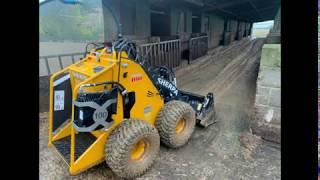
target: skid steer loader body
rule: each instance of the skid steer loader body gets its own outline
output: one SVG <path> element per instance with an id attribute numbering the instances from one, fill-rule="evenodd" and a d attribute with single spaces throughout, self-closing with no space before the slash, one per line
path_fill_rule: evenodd
<path id="1" fill-rule="evenodd" d="M 111 50 L 107 48 L 100 50 L 94 50 L 87 54 L 83 59 L 52 75 L 50 81 L 50 106 L 49 129 L 49 147 L 54 147 L 69 167 L 69 171 L 71 175 L 75 175 L 105 160 L 105 151 L 106 141 L 112 130 L 120 124 L 125 119 L 131 118 L 144 120 L 151 124 L 154 124 L 158 113 L 165 103 L 173 99 L 184 101 L 188 103 L 196 110 L 198 119 L 206 116 L 207 113 L 204 107 L 213 107 L 213 95 L 209 93 L 206 97 L 178 90 L 174 81 L 170 78 L 160 78 L 159 72 L 152 70 L 147 70 L 139 63 L 129 58 L 127 52 Z"/>

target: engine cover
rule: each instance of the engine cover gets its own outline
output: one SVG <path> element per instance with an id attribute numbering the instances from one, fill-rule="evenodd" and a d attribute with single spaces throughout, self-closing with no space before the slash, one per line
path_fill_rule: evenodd
<path id="1" fill-rule="evenodd" d="M 77 99 L 74 103 L 75 108 L 74 113 L 74 118 L 73 125 L 75 129 L 79 132 L 90 132 L 104 127 L 108 127 L 112 125 L 113 121 L 111 115 L 116 113 L 117 95 L 118 89 L 114 88 L 103 92 L 89 93 L 79 93 Z"/>

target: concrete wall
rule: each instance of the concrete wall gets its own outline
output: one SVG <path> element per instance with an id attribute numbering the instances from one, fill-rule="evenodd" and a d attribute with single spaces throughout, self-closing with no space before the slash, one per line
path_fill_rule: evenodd
<path id="1" fill-rule="evenodd" d="M 229 35 L 231 35 L 230 39 L 231 37 L 231 42 L 235 40 L 237 39 L 235 39 L 237 34 L 236 34 L 238 29 L 237 25 L 238 27 L 238 21 L 234 20 L 230 20 L 230 28 L 231 34 Z"/>
<path id="2" fill-rule="evenodd" d="M 192 32 L 192 12 L 189 8 L 185 7 L 181 7 L 171 6 L 170 9 L 170 33 L 171 35 L 184 34 L 191 34 Z M 186 22 L 183 22 L 180 18 L 180 14 L 181 12 L 185 13 L 185 17 L 184 18 Z M 186 29 L 179 27 L 181 27 L 185 26 L 182 24 L 186 23 Z M 181 25 L 183 26 L 180 26 Z"/>
<path id="3" fill-rule="evenodd" d="M 150 36 L 151 32 L 151 26 L 150 21 L 151 23 L 150 16 L 150 8 L 149 1 L 147 0 L 139 0 L 139 3 L 136 3 L 136 26 L 135 31 L 136 35 L 141 36 Z"/>
<path id="4" fill-rule="evenodd" d="M 220 17 L 215 15 L 211 15 L 210 20 L 211 18 L 210 23 L 211 26 L 210 31 L 209 44 L 209 48 L 213 48 L 219 46 L 219 43 L 222 39 L 223 41 L 224 22 L 224 19 Z"/>
<path id="5" fill-rule="evenodd" d="M 221 40 L 223 40 L 224 26 L 224 20 L 223 18 L 218 16 L 214 14 L 209 14 L 206 16 L 209 16 L 209 30 L 208 34 L 209 42 L 209 49 L 215 48 L 215 47 L 219 46 L 220 39 Z"/>
<path id="6" fill-rule="evenodd" d="M 279 9 L 276 16 L 275 17 L 274 21 L 274 25 L 267 37 L 266 39 L 266 43 L 271 44 L 280 44 L 281 42 L 281 12 L 280 7 Z"/>
<path id="7" fill-rule="evenodd" d="M 110 41 L 117 38 L 118 29 L 117 27 L 117 23 L 120 22 L 120 18 L 119 20 L 120 14 L 120 1 L 114 0 L 102 0 L 103 8 L 104 25 L 104 29 L 105 35 L 104 34 L 105 40 L 106 41 Z"/>
<path id="8" fill-rule="evenodd" d="M 251 36 L 252 28 L 252 24 L 254 24 L 249 22 L 248 24 L 247 35 L 247 36 Z"/>
<path id="9" fill-rule="evenodd" d="M 248 36 L 250 29 L 250 23 L 245 23 L 244 35 L 247 36 Z"/>
<path id="10" fill-rule="evenodd" d="M 281 50 L 281 44 L 265 44 L 263 47 L 261 56 L 260 67 L 257 84 L 257 88 L 256 95 L 254 112 L 251 123 L 251 128 L 254 134 L 256 134 L 267 140 L 275 142 L 280 143 L 281 135 L 280 131 L 281 127 L 281 83 L 280 79 Z"/>
<path id="11" fill-rule="evenodd" d="M 248 23 L 247 34 L 248 36 L 252 35 L 250 34 L 251 30 L 252 26 L 251 28 L 251 23 Z"/>
<path id="12" fill-rule="evenodd" d="M 235 20 L 229 20 L 230 22 L 230 32 L 231 38 L 230 36 L 231 42 L 236 40 L 240 40 L 244 37 L 251 35 L 251 33 L 252 23 L 248 22 L 246 22 Z"/>
<path id="13" fill-rule="evenodd" d="M 239 22 L 239 23 L 237 35 L 237 40 L 241 40 L 243 37 L 244 32 L 245 28 L 245 23 L 240 21 Z"/>
<path id="14" fill-rule="evenodd" d="M 118 30 L 116 21 L 119 21 L 121 25 L 120 28 L 123 36 L 127 35 L 140 37 L 144 38 L 150 36 L 151 29 L 150 20 L 150 5 L 148 0 L 129 0 L 125 1 L 111 0 L 102 0 L 103 2 L 104 25 L 105 39 L 106 41 L 110 41 L 117 38 L 117 34 Z"/>
<path id="15" fill-rule="evenodd" d="M 270 30 L 271 32 L 280 33 L 281 31 L 281 9 L 280 7 L 275 17 L 274 21 L 274 25 L 272 29 Z"/>
<path id="16" fill-rule="evenodd" d="M 188 54 L 189 44 L 189 40 L 192 33 L 192 12 L 188 7 L 178 6 L 171 6 L 169 11 L 170 17 L 170 34 L 171 36 L 178 35 L 178 38 L 181 39 L 181 44 L 182 58 L 187 58 Z M 183 13 L 183 17 L 181 17 L 181 13 Z"/>
<path id="17" fill-rule="evenodd" d="M 242 22 L 241 25 L 242 35 L 241 33 L 242 37 L 243 37 L 245 33 L 246 23 L 247 22 Z"/>

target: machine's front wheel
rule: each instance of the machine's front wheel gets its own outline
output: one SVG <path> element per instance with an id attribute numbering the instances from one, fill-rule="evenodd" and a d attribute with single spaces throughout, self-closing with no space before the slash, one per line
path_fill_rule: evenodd
<path id="1" fill-rule="evenodd" d="M 133 120 L 129 119 L 122 122 L 119 126 L 114 129 L 110 135 L 105 148 L 105 159 L 107 164 L 118 176 L 126 178 L 133 178 L 139 176 L 145 172 L 153 163 L 159 152 L 160 146 L 160 138 L 157 129 L 153 126 L 144 121 L 140 120 Z"/>
<path id="2" fill-rule="evenodd" d="M 187 143 L 192 134 L 194 130 L 196 121 L 195 112 L 192 107 L 188 104 L 182 101 L 172 100 L 164 105 L 163 109 L 161 109 L 157 117 L 156 126 L 159 132 L 162 143 L 169 147 L 176 148 L 180 147 Z"/>

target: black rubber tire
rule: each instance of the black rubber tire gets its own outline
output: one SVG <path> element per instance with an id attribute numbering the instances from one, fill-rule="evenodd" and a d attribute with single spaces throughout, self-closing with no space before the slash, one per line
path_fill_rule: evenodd
<path id="1" fill-rule="evenodd" d="M 191 136 L 194 130 L 196 122 L 195 112 L 192 107 L 188 104 L 184 102 L 175 100 L 172 100 L 165 104 L 158 114 L 156 122 L 156 126 L 159 132 L 161 141 L 163 143 L 167 146 L 173 148 L 178 148 L 186 144 Z M 176 128 L 178 121 L 183 117 L 185 120 L 185 125 L 183 131 L 179 134 L 176 133 Z"/>
<path id="2" fill-rule="evenodd" d="M 107 141 L 105 148 L 105 159 L 107 164 L 112 170 L 115 173 L 119 176 L 125 178 L 134 178 L 139 176 L 146 172 L 152 165 L 154 161 L 158 155 L 160 147 L 160 138 L 157 129 L 153 125 L 141 120 L 137 120 L 129 119 L 125 120 L 112 131 Z M 133 147 L 142 137 L 147 142 L 146 149 L 141 159 L 137 160 L 131 160 L 130 153 Z"/>

